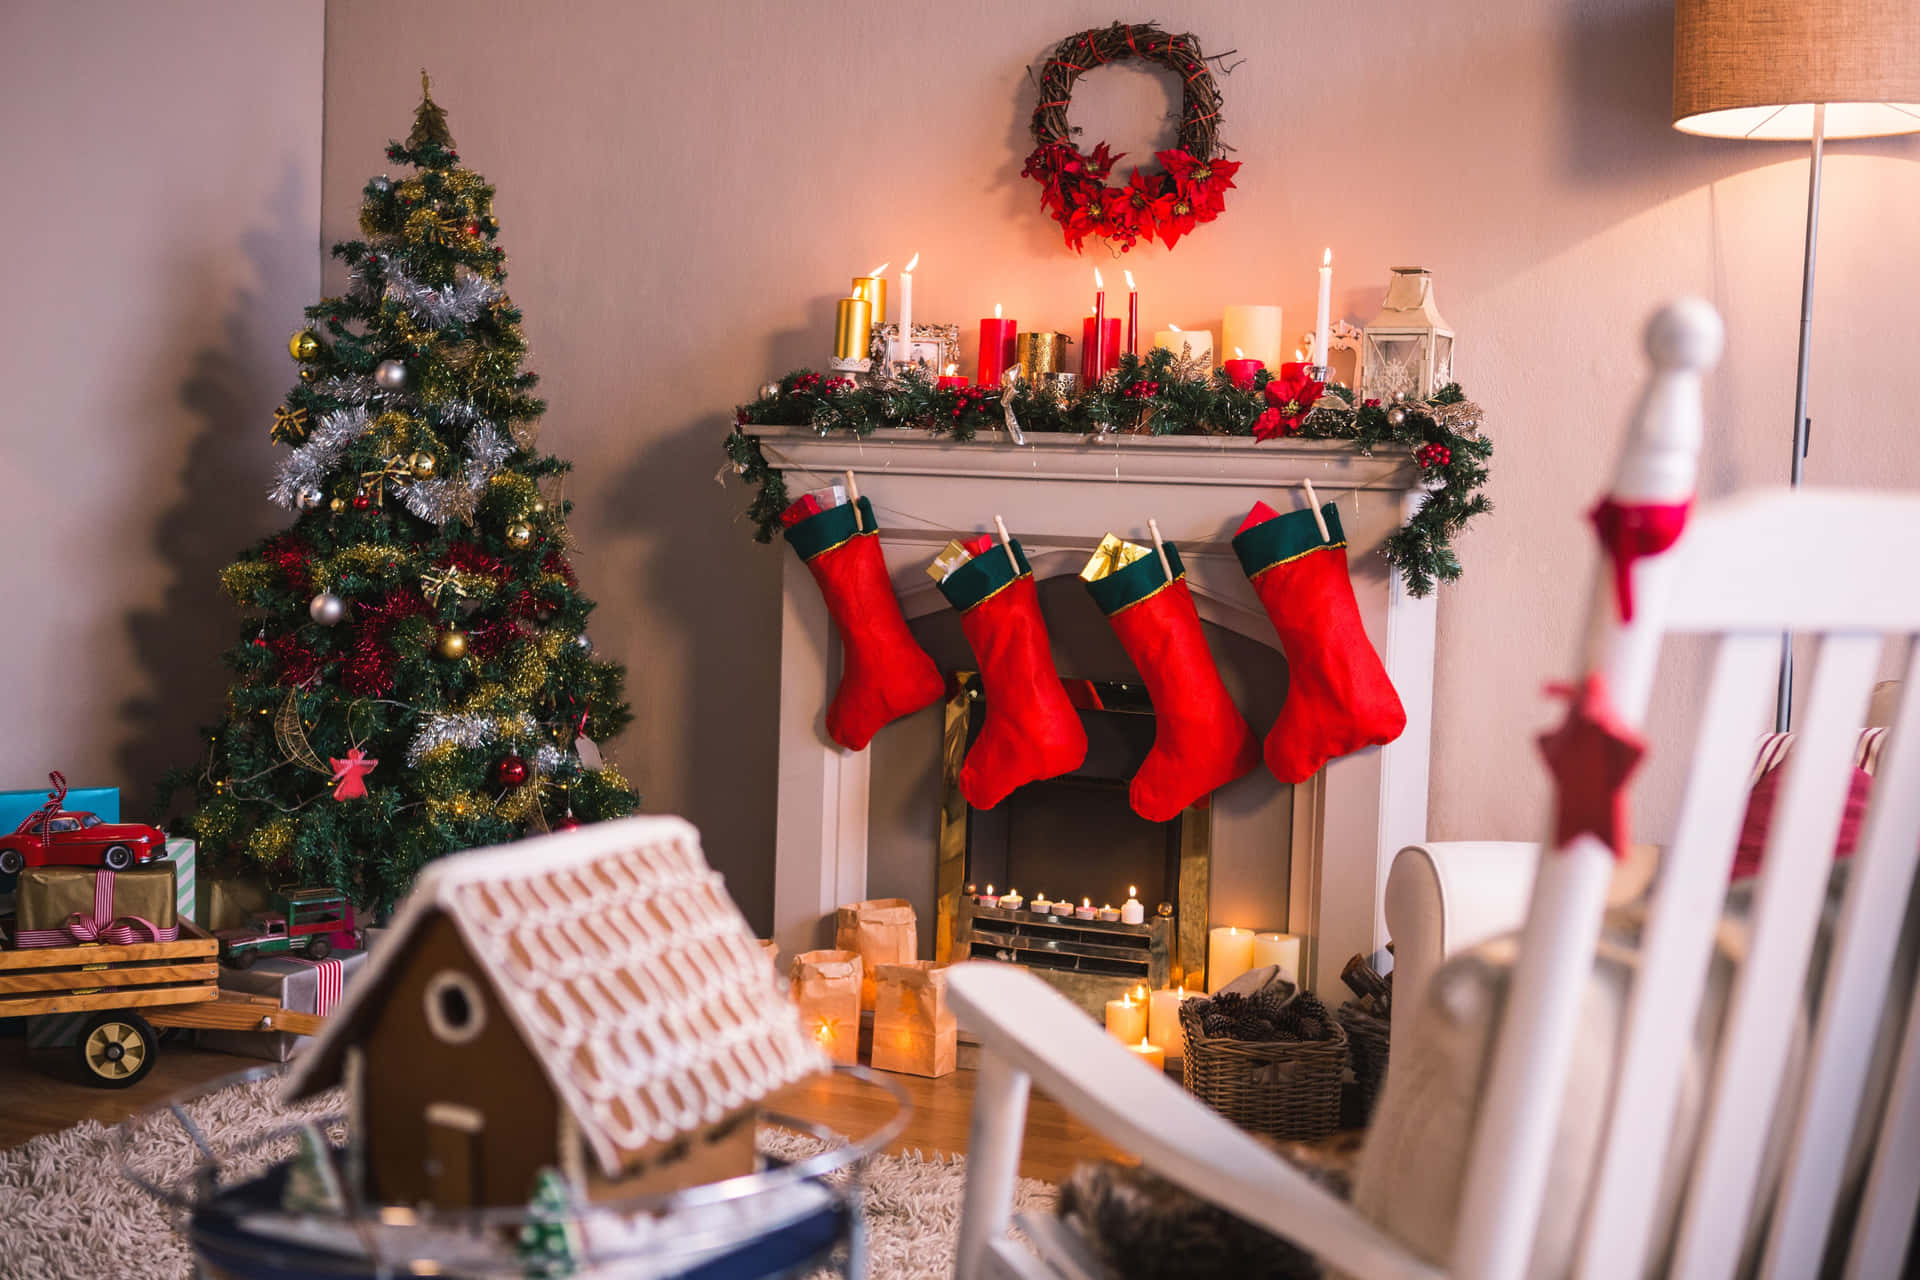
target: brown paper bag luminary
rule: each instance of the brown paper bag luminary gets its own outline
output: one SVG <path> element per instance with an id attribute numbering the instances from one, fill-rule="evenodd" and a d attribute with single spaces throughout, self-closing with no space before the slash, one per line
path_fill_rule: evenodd
<path id="1" fill-rule="evenodd" d="M 858 1065 L 861 1015 L 862 963 L 860 955 L 846 950 L 818 950 L 800 953 L 793 958 L 790 969 L 790 994 L 800 1013 L 803 1032 L 836 1064 Z"/>
<path id="2" fill-rule="evenodd" d="M 883 964 L 877 970 L 878 995 L 874 1023 L 872 1065 L 877 1069 L 930 1077 L 944 1076 L 955 1070 L 957 1050 L 957 1019 L 946 998 L 947 966 L 921 960 L 903 964 Z"/>
<path id="3" fill-rule="evenodd" d="M 836 923 L 836 948 L 858 954 L 862 961 L 864 974 L 861 1007 L 865 1010 L 874 1009 L 876 1001 L 876 970 L 879 965 L 910 963 L 918 958 L 916 914 L 910 902 L 902 898 L 884 898 L 851 903 L 838 908 Z"/>

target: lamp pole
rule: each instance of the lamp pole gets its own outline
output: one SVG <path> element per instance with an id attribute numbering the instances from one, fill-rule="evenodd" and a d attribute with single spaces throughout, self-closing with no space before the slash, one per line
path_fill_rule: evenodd
<path id="1" fill-rule="evenodd" d="M 1813 302 L 1826 109 L 1825 103 L 1814 104 L 1811 137 L 1811 157 L 1804 256 L 1790 484 L 1796 489 L 1802 485 L 1809 430 L 1807 410 Z M 1793 673 L 1792 631 L 1783 633 L 1776 703 L 1775 732 L 1787 732 L 1791 722 Z"/>

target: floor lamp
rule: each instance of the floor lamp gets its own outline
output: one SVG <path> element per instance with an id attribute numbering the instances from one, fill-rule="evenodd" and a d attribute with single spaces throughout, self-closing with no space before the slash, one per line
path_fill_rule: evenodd
<path id="1" fill-rule="evenodd" d="M 1801 485 L 1808 437 L 1807 397 L 1823 145 L 1825 141 L 1920 132 L 1920 0 L 1677 0 L 1675 8 L 1673 122 L 1675 129 L 1700 136 L 1812 143 L 1790 473 L 1792 486 Z M 1791 721 L 1792 635 L 1783 635 L 1775 729 L 1785 733 Z"/>

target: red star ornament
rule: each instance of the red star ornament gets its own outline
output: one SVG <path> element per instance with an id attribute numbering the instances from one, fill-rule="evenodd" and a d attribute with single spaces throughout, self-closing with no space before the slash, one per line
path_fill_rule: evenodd
<path id="1" fill-rule="evenodd" d="M 1626 784 L 1646 752 L 1644 740 L 1617 717 L 1604 676 L 1590 672 L 1577 689 L 1566 686 L 1551 687 L 1548 693 L 1570 699 L 1567 717 L 1559 728 L 1537 739 L 1556 785 L 1554 847 L 1566 849 L 1578 835 L 1590 834 L 1608 846 L 1617 858 L 1624 856 L 1628 823 Z"/>
<path id="2" fill-rule="evenodd" d="M 333 780 L 338 784 L 332 794 L 337 801 L 367 796 L 363 777 L 379 764 L 378 759 L 368 758 L 360 747 L 354 747 L 349 750 L 345 759 L 329 758 L 334 770 Z"/>

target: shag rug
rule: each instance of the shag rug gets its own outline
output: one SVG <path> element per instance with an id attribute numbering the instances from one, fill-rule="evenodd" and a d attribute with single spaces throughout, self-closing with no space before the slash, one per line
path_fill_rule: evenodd
<path id="1" fill-rule="evenodd" d="M 40 1280 L 138 1276 L 155 1280 L 186 1280 L 193 1274 L 189 1250 L 173 1229 L 166 1208 L 120 1174 L 114 1130 L 91 1121 L 0 1153 L 0 1277 Z M 965 1172 L 964 1157 L 910 1151 L 870 1160 L 864 1185 L 871 1276 L 876 1280 L 944 1280 L 951 1275 Z M 340 1113 L 337 1094 L 289 1108 L 278 1100 L 278 1080 L 266 1079 L 222 1088 L 185 1108 L 217 1151 L 227 1152 L 301 1121 Z M 157 1185 L 182 1186 L 199 1160 L 199 1151 L 181 1126 L 169 1120 L 131 1120 L 116 1131 L 130 1142 L 130 1165 Z M 774 1131 L 762 1139 L 770 1153 L 792 1158 L 810 1154 L 822 1145 L 803 1135 Z M 1056 1190 L 1048 1183 L 1021 1178 L 1016 1193 L 1016 1212 L 1049 1208 Z M 245 1177 L 292 1153 L 292 1139 L 258 1147 L 252 1167 L 237 1169 Z"/>

